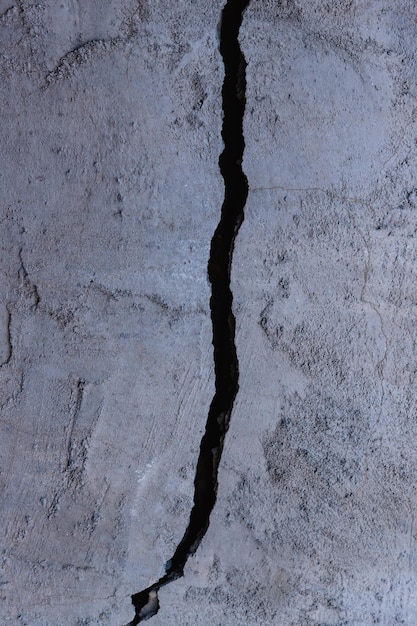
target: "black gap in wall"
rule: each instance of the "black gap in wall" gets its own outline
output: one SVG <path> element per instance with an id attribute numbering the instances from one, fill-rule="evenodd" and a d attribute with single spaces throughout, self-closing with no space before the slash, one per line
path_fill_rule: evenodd
<path id="1" fill-rule="evenodd" d="M 235 343 L 235 320 L 232 309 L 233 296 L 230 287 L 231 266 L 235 239 L 244 217 L 244 209 L 248 192 L 247 180 L 242 168 L 242 161 L 244 148 L 243 121 L 245 106 L 246 80 L 245 72 L 246 63 L 239 44 L 238 36 L 243 14 L 250 0 L 229 0 L 222 11 L 220 35 L 220 51 L 224 64 L 225 74 L 222 92 L 223 118 L 222 135 L 224 142 L 224 149 L 219 159 L 219 167 L 224 180 L 225 194 L 220 220 L 212 239 L 208 269 L 208 274 L 212 290 L 210 302 L 213 336 L 215 379 L 215 393 L 209 410 L 205 432 L 201 441 L 194 483 L 194 502 L 190 515 L 189 523 L 183 537 L 170 560 L 166 564 L 166 572 L 156 583 L 131 597 L 136 613 L 134 620 L 127 626 L 135 626 L 156 614 L 159 609 L 158 592 L 160 588 L 183 575 L 184 567 L 189 557 L 195 553 L 208 528 L 210 516 L 216 500 L 218 485 L 218 469 L 229 424 L 234 401 L 238 390 L 238 361 Z"/>

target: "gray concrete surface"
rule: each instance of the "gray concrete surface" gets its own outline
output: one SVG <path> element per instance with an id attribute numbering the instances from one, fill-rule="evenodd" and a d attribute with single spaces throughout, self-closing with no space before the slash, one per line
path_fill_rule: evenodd
<path id="1" fill-rule="evenodd" d="M 187 569 L 185 578 L 160 593 L 161 609 L 153 624 L 325 626 L 417 624 L 416 526 L 416 428 L 415 335 L 416 233 L 415 7 L 408 3 L 270 3 L 252 1 L 241 29 L 242 46 L 248 62 L 244 168 L 251 186 L 245 220 L 238 237 L 233 264 L 233 288 L 238 329 L 237 342 L 240 364 L 240 388 L 222 460 L 218 500 L 206 538 Z"/>
<path id="2" fill-rule="evenodd" d="M 206 270 L 210 241 L 224 193 L 217 162 L 222 147 L 219 117 L 222 71 L 216 42 L 220 5 L 200 3 L 197 21 L 186 2 L 168 9 L 166 2 L 38 2 L 1 2 L 1 179 L 2 183 L 1 422 L 2 547 L 0 623 L 56 626 L 125 623 L 132 617 L 131 595 L 158 575 L 184 532 L 192 500 L 194 472 L 199 444 L 213 390 L 209 293 Z"/>
<path id="3" fill-rule="evenodd" d="M 129 596 L 155 581 L 185 530 L 192 501 L 195 462 L 213 390 L 209 289 L 206 274 L 210 240 L 218 220 L 224 190 L 217 163 L 221 149 L 221 88 L 223 76 L 216 32 L 223 3 L 203 0 L 182 2 L 12 1 L 0 1 L 2 251 L 0 331 L 2 540 L 0 617 L 4 625 L 53 626 L 96 624 L 120 626 L 133 617 Z M 218 499 L 206 537 L 186 568 L 185 577 L 159 591 L 160 611 L 149 624 L 193 626 L 361 626 L 417 623 L 416 480 L 416 231 L 417 227 L 416 62 L 417 9 L 412 1 L 251 0 L 241 30 L 241 44 L 248 64 L 244 167 L 250 187 L 245 220 L 236 243 L 232 278 L 240 371 L 240 387 L 220 467 Z"/>

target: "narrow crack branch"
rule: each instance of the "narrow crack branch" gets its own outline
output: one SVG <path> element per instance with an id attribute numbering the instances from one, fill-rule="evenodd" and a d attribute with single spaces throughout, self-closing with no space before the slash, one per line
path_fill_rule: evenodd
<path id="1" fill-rule="evenodd" d="M 224 143 L 224 149 L 219 159 L 219 165 L 225 187 L 225 196 L 221 211 L 221 217 L 212 239 L 208 269 L 208 274 L 212 290 L 210 302 L 213 336 L 215 380 L 215 393 L 209 410 L 205 432 L 202 438 L 194 483 L 194 502 L 191 512 L 188 526 L 172 557 L 165 565 L 165 573 L 156 583 L 131 597 L 135 610 L 135 619 L 127 626 L 134 626 L 156 614 L 159 609 L 158 592 L 160 588 L 182 576 L 187 559 L 196 552 L 209 526 L 210 516 L 216 501 L 218 485 L 218 471 L 233 406 L 238 389 L 238 361 L 235 343 L 235 320 L 232 309 L 233 298 L 230 286 L 231 268 L 235 239 L 244 218 L 244 208 L 248 193 L 248 181 L 241 167 L 244 149 L 243 124 L 246 88 L 246 63 L 240 47 L 238 37 L 243 14 L 250 0 L 228 0 L 222 11 L 220 35 L 220 52 L 224 62 L 225 74 L 222 92 L 223 120 L 222 135 Z"/>
<path id="2" fill-rule="evenodd" d="M 13 354 L 12 332 L 11 329 L 11 312 L 10 308 L 6 304 L 6 348 L 4 358 L 0 364 L 0 368 L 8 365 L 11 361 Z"/>

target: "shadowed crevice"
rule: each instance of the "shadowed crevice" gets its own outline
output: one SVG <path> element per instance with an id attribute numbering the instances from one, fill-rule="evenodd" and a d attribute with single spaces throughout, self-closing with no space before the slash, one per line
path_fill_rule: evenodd
<path id="1" fill-rule="evenodd" d="M 205 432 L 202 438 L 194 483 L 194 502 L 191 512 L 188 526 L 171 559 L 166 563 L 165 573 L 156 583 L 131 597 L 136 613 L 134 620 L 127 626 L 135 626 L 156 614 L 159 609 L 158 592 L 160 588 L 182 576 L 187 559 L 195 553 L 209 526 L 210 516 L 216 501 L 218 485 L 218 470 L 234 402 L 238 389 L 238 361 L 235 343 L 235 320 L 232 309 L 233 296 L 230 288 L 231 268 L 235 239 L 244 218 L 244 209 L 248 192 L 247 179 L 241 167 L 244 149 L 243 120 L 245 105 L 246 81 L 245 73 L 246 63 L 239 44 L 238 37 L 243 14 L 250 0 L 229 0 L 222 11 L 220 30 L 220 52 L 223 58 L 225 73 L 222 91 L 223 120 L 222 133 L 224 149 L 219 159 L 219 167 L 224 180 L 225 194 L 220 220 L 212 239 L 208 267 L 208 274 L 212 289 L 210 302 L 213 336 L 215 380 L 215 393 L 209 410 Z"/>

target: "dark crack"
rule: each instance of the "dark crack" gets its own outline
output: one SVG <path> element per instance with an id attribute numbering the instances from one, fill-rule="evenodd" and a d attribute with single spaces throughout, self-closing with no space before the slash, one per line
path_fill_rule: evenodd
<path id="1" fill-rule="evenodd" d="M 6 353 L 3 360 L 0 364 L 0 368 L 10 364 L 13 354 L 12 332 L 11 329 L 11 312 L 10 308 L 6 304 L 6 349 L 5 351 Z"/>
<path id="2" fill-rule="evenodd" d="M 225 74 L 222 92 L 223 116 L 222 136 L 224 141 L 224 149 L 219 159 L 219 166 L 224 180 L 225 194 L 220 220 L 212 239 L 208 269 L 212 292 L 210 302 L 213 336 L 215 379 L 215 393 L 209 410 L 205 432 L 201 441 L 194 484 L 194 502 L 190 515 L 189 523 L 183 537 L 170 560 L 166 563 L 165 573 L 156 583 L 131 597 L 136 613 L 134 620 L 127 626 L 134 626 L 156 614 L 159 609 L 158 591 L 162 587 L 182 576 L 187 559 L 196 552 L 209 526 L 210 516 L 216 501 L 218 485 L 218 470 L 234 402 L 238 389 L 238 361 L 235 343 L 235 320 L 232 309 L 233 298 L 230 286 L 231 268 L 235 239 L 244 218 L 244 209 L 248 192 L 247 179 L 241 167 L 244 149 L 243 120 L 245 105 L 246 81 L 245 73 L 246 63 L 239 44 L 238 37 L 243 14 L 250 0 L 229 0 L 222 11 L 220 29 L 220 52 L 224 61 Z"/>

